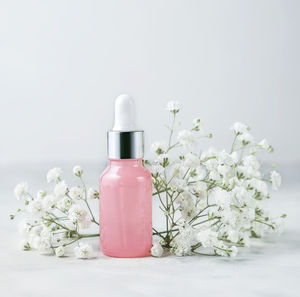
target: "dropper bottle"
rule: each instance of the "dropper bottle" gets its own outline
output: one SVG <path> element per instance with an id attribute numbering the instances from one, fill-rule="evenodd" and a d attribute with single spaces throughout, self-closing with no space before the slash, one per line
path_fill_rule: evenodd
<path id="1" fill-rule="evenodd" d="M 115 99 L 115 122 L 112 130 L 107 133 L 107 148 L 109 161 L 109 165 L 100 177 L 100 244 L 101 250 L 105 255 L 115 257 L 142 257 L 150 255 L 150 251 L 152 244 L 152 187 L 151 174 L 147 169 L 143 167 L 142 161 L 144 153 L 144 131 L 136 129 L 135 120 L 135 110 L 134 101 L 127 95 L 121 95 Z"/>

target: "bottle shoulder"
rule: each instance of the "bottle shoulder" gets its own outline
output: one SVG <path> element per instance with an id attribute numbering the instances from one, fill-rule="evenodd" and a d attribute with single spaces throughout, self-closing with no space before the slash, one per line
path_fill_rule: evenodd
<path id="1" fill-rule="evenodd" d="M 133 179 L 138 179 L 143 180 L 141 179 L 151 180 L 151 174 L 149 170 L 143 166 L 131 167 L 123 166 L 125 167 L 119 166 L 108 166 L 103 172 L 100 177 L 100 182 L 104 179 L 128 179 L 126 180 Z"/>

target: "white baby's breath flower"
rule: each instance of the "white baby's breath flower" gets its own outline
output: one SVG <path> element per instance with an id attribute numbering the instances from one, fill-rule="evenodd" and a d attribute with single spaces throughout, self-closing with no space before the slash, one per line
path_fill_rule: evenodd
<path id="1" fill-rule="evenodd" d="M 195 126 L 200 124 L 201 123 L 201 119 L 200 118 L 197 118 L 193 119 L 193 125 Z"/>
<path id="2" fill-rule="evenodd" d="M 65 254 L 65 248 L 62 246 L 60 246 L 55 249 L 55 253 L 57 257 L 63 257 Z"/>
<path id="3" fill-rule="evenodd" d="M 73 223 L 77 223 L 78 224 L 80 228 L 85 229 L 89 227 L 91 223 L 91 220 L 88 213 L 81 205 L 75 204 L 70 208 L 68 217 Z"/>
<path id="4" fill-rule="evenodd" d="M 57 206 L 60 210 L 65 211 L 69 210 L 73 203 L 71 198 L 69 197 L 64 197 L 64 198 L 60 200 L 57 202 Z"/>
<path id="5" fill-rule="evenodd" d="M 152 172 L 152 176 L 153 175 L 161 174 L 164 170 L 164 169 L 161 165 L 157 164 L 159 165 L 151 165 L 150 169 L 149 167 L 151 174 Z"/>
<path id="6" fill-rule="evenodd" d="M 160 165 L 164 168 L 168 166 L 170 163 L 170 156 L 167 154 L 160 154 L 159 156 L 158 154 L 157 161 L 159 164 Z"/>
<path id="7" fill-rule="evenodd" d="M 235 246 L 231 246 L 229 250 L 230 254 L 230 257 L 236 257 L 238 253 L 238 248 Z"/>
<path id="8" fill-rule="evenodd" d="M 196 235 L 197 240 L 201 243 L 203 247 L 213 247 L 216 243 L 218 241 L 217 236 L 218 236 L 217 232 L 212 231 L 210 228 L 206 227 L 202 227 L 201 229 L 200 227 Z"/>
<path id="9" fill-rule="evenodd" d="M 178 137 L 177 137 L 180 144 L 184 146 L 183 147 L 190 150 L 194 148 L 197 142 L 196 143 L 196 138 L 194 134 L 189 130 L 182 130 L 178 132 Z"/>
<path id="10" fill-rule="evenodd" d="M 56 183 L 60 181 L 62 174 L 62 170 L 60 168 L 56 167 L 51 169 L 50 169 L 47 174 L 47 181 L 48 183 L 52 182 L 56 182 Z"/>
<path id="11" fill-rule="evenodd" d="M 248 132 L 250 130 L 249 126 L 240 122 L 237 122 L 232 125 L 231 130 L 232 130 L 237 134 L 242 134 Z"/>
<path id="12" fill-rule="evenodd" d="M 57 183 L 54 189 L 54 192 L 57 197 L 62 197 L 67 193 L 68 187 L 65 181 L 59 181 L 61 182 Z"/>
<path id="13" fill-rule="evenodd" d="M 249 167 L 255 170 L 258 170 L 260 168 L 260 164 L 255 156 L 251 155 L 250 155 L 243 157 L 243 162 L 244 166 Z"/>
<path id="14" fill-rule="evenodd" d="M 234 161 L 232 155 L 229 154 L 225 152 L 225 150 L 222 151 L 217 154 L 218 163 L 223 165 L 224 164 L 229 166 L 233 165 Z"/>
<path id="15" fill-rule="evenodd" d="M 72 199 L 75 199 L 80 200 L 82 197 L 82 190 L 78 187 L 73 187 L 69 190 L 69 194 Z"/>
<path id="16" fill-rule="evenodd" d="M 280 174 L 278 172 L 274 171 L 271 172 L 271 177 L 272 187 L 274 190 L 278 190 L 279 186 L 280 187 L 282 179 L 281 178 Z"/>
<path id="17" fill-rule="evenodd" d="M 80 167 L 82 166 L 77 165 L 73 167 L 73 172 L 75 176 L 81 177 L 81 176 L 83 172 L 82 168 Z"/>
<path id="18" fill-rule="evenodd" d="M 250 181 L 250 185 L 255 189 L 263 196 L 267 196 L 268 194 L 268 189 L 267 184 L 263 181 L 259 179 L 253 179 L 251 180 Z"/>
<path id="19" fill-rule="evenodd" d="M 92 246 L 88 244 L 83 243 L 79 243 L 79 245 L 74 248 L 75 257 L 79 259 L 87 259 L 93 257 L 94 252 Z"/>
<path id="20" fill-rule="evenodd" d="M 54 208 L 56 203 L 57 199 L 54 195 L 50 194 L 48 195 L 46 195 L 43 199 L 41 203 L 42 203 L 43 207 L 46 211 L 51 210 L 49 209 Z"/>
<path id="21" fill-rule="evenodd" d="M 37 194 L 37 199 L 43 199 L 47 194 L 48 193 L 44 190 L 39 190 Z"/>
<path id="22" fill-rule="evenodd" d="M 181 105 L 179 101 L 169 101 L 167 104 L 166 109 L 171 112 L 175 114 L 179 112 Z"/>
<path id="23" fill-rule="evenodd" d="M 239 159 L 239 154 L 236 152 L 232 152 L 230 155 L 232 159 L 233 164 L 234 164 L 238 163 Z"/>
<path id="24" fill-rule="evenodd" d="M 231 197 L 230 193 L 225 190 L 221 189 L 222 188 L 218 188 L 214 190 L 211 195 L 211 198 L 214 199 L 215 203 L 219 206 L 223 208 L 225 208 L 229 207 L 231 201 Z"/>
<path id="25" fill-rule="evenodd" d="M 26 209 L 30 214 L 34 215 L 38 215 L 42 213 L 44 208 L 43 209 L 43 205 L 41 201 L 39 200 L 30 200 L 26 208 Z"/>
<path id="26" fill-rule="evenodd" d="M 28 251 L 32 248 L 31 247 L 29 241 L 25 239 L 21 240 L 21 241 L 19 245 L 21 250 Z"/>
<path id="27" fill-rule="evenodd" d="M 235 243 L 237 243 L 239 239 L 239 233 L 234 229 L 230 229 L 228 230 L 227 231 L 227 239 L 232 242 Z"/>
<path id="28" fill-rule="evenodd" d="M 28 186 L 27 182 L 22 182 L 18 184 L 17 184 L 14 190 L 14 193 L 17 199 L 23 198 L 26 194 L 28 190 Z"/>
<path id="29" fill-rule="evenodd" d="M 163 154 L 167 151 L 167 145 L 165 143 L 159 142 L 154 142 L 151 146 L 151 151 L 156 154 L 158 155 Z"/>
<path id="30" fill-rule="evenodd" d="M 269 145 L 266 139 L 261 140 L 258 144 L 258 146 L 264 149 L 268 149 L 269 147 Z"/>
<path id="31" fill-rule="evenodd" d="M 199 166 L 200 164 L 200 160 L 198 156 L 195 154 L 189 153 L 184 156 L 184 166 L 188 167 L 189 168 L 195 168 Z"/>
<path id="32" fill-rule="evenodd" d="M 214 147 L 210 147 L 207 151 L 203 151 L 201 154 L 200 160 L 204 162 L 211 158 L 213 158 L 217 157 L 218 153 L 216 149 Z"/>
<path id="33" fill-rule="evenodd" d="M 89 188 L 87 195 L 88 198 L 91 199 L 95 199 L 99 198 L 99 192 L 96 190 L 92 188 Z"/>
<path id="34" fill-rule="evenodd" d="M 253 144 L 254 142 L 254 137 L 249 133 L 244 133 L 238 136 L 238 140 L 244 145 Z"/>
<path id="35" fill-rule="evenodd" d="M 209 174 L 209 179 L 215 181 L 219 181 L 221 179 L 220 174 L 216 171 L 211 171 Z"/>
<path id="36" fill-rule="evenodd" d="M 155 257 L 161 257 L 163 255 L 163 251 L 164 251 L 160 243 L 159 242 L 155 242 L 157 243 L 154 243 L 151 249 L 151 255 Z"/>
<path id="37" fill-rule="evenodd" d="M 195 118 L 193 121 L 193 126 L 192 130 L 195 131 L 199 131 L 197 132 L 203 133 L 205 131 L 204 126 L 201 120 L 199 119 L 201 118 Z"/>
<path id="38" fill-rule="evenodd" d="M 196 196 L 202 198 L 206 197 L 207 189 L 207 184 L 204 182 L 200 182 L 202 181 L 195 183 L 195 185 L 193 187 L 193 191 L 195 192 Z"/>
<path id="39" fill-rule="evenodd" d="M 18 226 L 19 231 L 20 235 L 24 238 L 27 238 L 28 237 L 30 233 L 31 227 L 30 223 L 25 219 L 26 220 L 21 221 Z"/>

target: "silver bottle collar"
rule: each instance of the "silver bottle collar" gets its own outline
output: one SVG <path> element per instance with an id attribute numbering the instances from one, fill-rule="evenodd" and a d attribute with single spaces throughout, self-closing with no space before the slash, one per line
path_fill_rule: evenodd
<path id="1" fill-rule="evenodd" d="M 140 130 L 141 131 L 108 131 L 107 136 L 107 146 L 108 158 L 113 159 L 134 159 L 143 158 L 144 154 L 144 131 Z"/>

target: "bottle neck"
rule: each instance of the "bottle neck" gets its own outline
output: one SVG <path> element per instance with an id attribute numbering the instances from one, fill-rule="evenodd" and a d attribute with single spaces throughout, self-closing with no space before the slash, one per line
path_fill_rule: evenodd
<path id="1" fill-rule="evenodd" d="M 125 167 L 123 166 L 132 167 L 138 167 L 142 166 L 142 158 L 138 158 L 136 159 L 109 159 L 110 165 L 111 166 L 120 166 Z"/>

